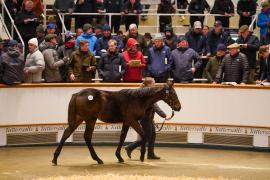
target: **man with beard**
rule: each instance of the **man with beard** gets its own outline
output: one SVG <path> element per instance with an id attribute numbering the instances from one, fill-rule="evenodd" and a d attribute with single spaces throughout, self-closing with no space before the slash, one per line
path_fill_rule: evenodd
<path id="1" fill-rule="evenodd" d="M 142 70 L 146 67 L 146 63 L 144 57 L 142 53 L 139 49 L 138 46 L 138 42 L 133 38 L 129 38 L 127 42 L 127 50 L 123 52 L 123 56 L 127 65 L 127 69 L 125 73 L 123 78 L 124 82 L 142 82 Z"/>
<path id="2" fill-rule="evenodd" d="M 170 57 L 171 53 L 170 48 L 165 45 L 164 44 L 163 36 L 160 34 L 156 34 L 154 38 L 154 46 L 149 49 L 148 64 L 148 76 L 150 76 L 154 78 L 155 80 L 155 82 L 162 83 L 166 82 L 169 76 L 170 66 Z"/>
<path id="3" fill-rule="evenodd" d="M 127 33 L 126 37 L 124 41 L 124 44 L 127 45 L 127 41 L 129 38 L 133 38 L 136 39 L 137 43 L 138 42 L 140 50 L 144 53 L 142 54 L 145 54 L 147 50 L 147 42 L 145 40 L 143 35 L 138 32 L 138 28 L 136 24 L 130 24 L 128 34 Z"/>
<path id="4" fill-rule="evenodd" d="M 215 80 L 218 69 L 222 61 L 222 60 L 226 53 L 226 46 L 223 44 L 219 44 L 217 47 L 217 51 L 216 56 L 210 58 L 205 68 L 204 73 L 204 77 L 207 78 L 209 83 L 213 83 L 214 79 Z"/>
<path id="5" fill-rule="evenodd" d="M 171 64 L 172 74 L 176 83 L 187 83 L 192 82 L 192 81 L 194 77 L 194 73 L 200 68 L 202 61 L 200 57 L 197 52 L 190 48 L 187 40 L 185 36 L 181 35 L 183 36 L 179 36 L 178 40 L 177 49 L 173 50 L 171 54 Z"/>
<path id="6" fill-rule="evenodd" d="M 0 61 L 0 82 L 5 84 L 10 85 L 21 83 L 23 79 L 24 59 L 23 55 L 20 52 L 18 46 L 18 42 L 15 40 L 10 40 L 8 44 L 8 48 L 6 53 L 2 54 Z"/>
<path id="7" fill-rule="evenodd" d="M 216 77 L 215 82 L 213 83 L 230 82 L 235 82 L 238 84 L 244 84 L 247 82 L 249 70 L 248 63 L 247 59 L 245 55 L 239 51 L 240 47 L 240 45 L 236 43 L 234 43 L 227 47 L 229 50 L 229 54 L 225 55 L 221 64 L 219 67 Z"/>
<path id="8" fill-rule="evenodd" d="M 171 26 L 167 26 L 165 29 L 165 33 L 164 31 L 165 37 L 165 45 L 169 47 L 171 51 L 175 49 L 176 49 L 177 43 L 177 36 L 174 34 L 173 29 Z"/>
<path id="9" fill-rule="evenodd" d="M 108 41 L 108 47 L 107 52 L 102 54 L 101 57 L 101 58 L 98 63 L 98 69 L 99 75 L 103 80 L 103 82 L 115 82 L 113 83 L 121 82 L 121 80 L 125 72 L 127 67 L 124 59 L 122 55 L 118 51 L 117 45 L 117 41 L 113 39 L 112 39 Z"/>
<path id="10" fill-rule="evenodd" d="M 107 24 L 106 23 L 103 27 L 103 36 L 98 39 L 96 43 L 96 52 L 97 56 L 99 56 L 107 51 L 108 47 L 109 43 L 108 45 L 109 40 L 113 39 L 118 42 L 117 43 L 118 51 L 121 52 L 124 47 L 123 42 L 117 38 L 118 37 L 112 35 L 111 32 L 111 27 Z"/>

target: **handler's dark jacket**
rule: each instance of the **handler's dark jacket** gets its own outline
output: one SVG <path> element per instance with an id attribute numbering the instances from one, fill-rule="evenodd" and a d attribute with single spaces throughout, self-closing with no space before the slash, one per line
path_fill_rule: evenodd
<path id="1" fill-rule="evenodd" d="M 78 49 L 71 54 L 69 68 L 69 75 L 73 73 L 76 79 L 75 78 L 75 82 L 91 82 L 91 80 L 93 77 L 96 70 L 96 61 L 95 57 L 90 51 L 86 52 L 83 52 Z M 87 67 L 91 67 L 91 71 L 89 72 L 86 71 Z"/>
<path id="2" fill-rule="evenodd" d="M 266 58 L 268 59 L 261 58 L 260 61 L 260 71 L 258 77 L 258 79 L 262 81 L 265 80 L 268 82 L 270 82 L 270 57 Z"/>
<path id="3" fill-rule="evenodd" d="M 225 55 L 225 56 L 217 73 L 216 80 L 216 82 L 220 83 L 221 82 L 235 82 L 239 84 L 240 83 L 246 83 L 247 81 L 249 71 L 248 62 L 246 57 L 243 53 L 239 53 L 233 56 L 232 56 L 229 54 Z M 224 74 L 224 79 L 223 77 Z"/>
<path id="4" fill-rule="evenodd" d="M 236 42 L 239 44 L 247 44 L 247 48 L 241 48 L 240 51 L 241 52 L 246 55 L 249 64 L 249 68 L 254 69 L 255 69 L 256 65 L 256 60 L 257 54 L 256 54 L 259 49 L 259 40 L 256 36 L 252 35 L 249 35 L 246 39 L 246 40 L 241 36 L 240 35 Z"/>
<path id="5" fill-rule="evenodd" d="M 121 79 L 127 68 L 125 61 L 121 53 L 116 52 L 118 53 L 113 54 L 105 53 L 101 55 L 101 58 L 98 63 L 98 71 L 100 76 L 103 80 L 105 82 L 121 82 Z"/>

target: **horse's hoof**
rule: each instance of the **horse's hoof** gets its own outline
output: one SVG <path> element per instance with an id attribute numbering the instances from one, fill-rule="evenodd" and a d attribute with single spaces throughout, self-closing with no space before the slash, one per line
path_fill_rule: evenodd
<path id="1" fill-rule="evenodd" d="M 57 160 L 53 159 L 52 162 L 54 166 L 57 166 Z"/>
<path id="2" fill-rule="evenodd" d="M 140 159 L 141 162 L 144 162 L 144 156 L 141 156 Z"/>
<path id="3" fill-rule="evenodd" d="M 104 162 L 103 161 L 99 159 L 98 161 L 97 159 L 98 164 L 104 164 Z"/>
<path id="4" fill-rule="evenodd" d="M 124 161 L 121 157 L 121 159 L 118 159 L 119 163 L 124 163 Z"/>

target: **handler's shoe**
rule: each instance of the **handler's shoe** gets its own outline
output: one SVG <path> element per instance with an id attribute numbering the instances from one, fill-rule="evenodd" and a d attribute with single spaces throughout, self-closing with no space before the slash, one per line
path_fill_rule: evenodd
<path id="1" fill-rule="evenodd" d="M 127 147 L 125 147 L 126 152 L 128 157 L 131 158 L 131 153 L 132 151 Z"/>
<path id="2" fill-rule="evenodd" d="M 154 154 L 155 155 L 148 155 L 147 159 L 159 160 L 161 158 L 159 157 Z"/>

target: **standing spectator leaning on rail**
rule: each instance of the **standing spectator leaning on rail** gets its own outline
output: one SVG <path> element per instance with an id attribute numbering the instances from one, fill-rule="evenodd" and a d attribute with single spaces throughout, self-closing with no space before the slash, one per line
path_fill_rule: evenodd
<path id="1" fill-rule="evenodd" d="M 96 13 L 96 0 L 77 0 L 75 4 L 75 13 Z M 75 18 L 75 29 L 82 28 L 84 24 L 89 23 L 91 24 L 93 19 L 96 16 L 90 15 L 76 15 Z"/>
<path id="2" fill-rule="evenodd" d="M 164 40 L 162 34 L 156 34 L 153 41 L 154 41 L 154 45 L 149 50 L 148 62 L 147 67 L 148 71 L 147 75 L 154 78 L 156 82 L 161 83 L 162 83 L 166 82 L 169 77 L 170 69 L 170 60 L 171 52 L 169 47 L 168 47 L 164 44 Z"/>
<path id="3" fill-rule="evenodd" d="M 41 44 L 39 47 L 44 57 L 45 65 L 45 69 L 44 74 L 45 82 L 51 83 L 54 82 L 62 82 L 62 77 L 60 73 L 59 67 L 64 65 L 67 61 L 68 60 L 67 58 L 61 59 L 59 59 L 56 49 L 57 45 L 57 41 L 56 39 L 57 35 L 55 34 L 47 34 L 45 38 L 45 43 Z"/>
<path id="4" fill-rule="evenodd" d="M 130 24 L 136 24 L 137 28 L 139 24 L 139 15 L 134 15 L 135 14 L 141 14 L 142 12 L 142 6 L 140 2 L 140 0 L 127 0 L 124 4 L 123 6 L 122 13 L 124 19 L 126 31 L 129 29 Z M 133 14 L 133 15 L 129 15 L 129 14 Z"/>
<path id="5" fill-rule="evenodd" d="M 206 0 L 191 0 L 188 8 L 188 12 L 191 14 L 204 14 L 204 12 L 206 9 L 209 13 L 210 11 L 210 7 Z M 204 22 L 204 16 L 190 16 L 190 25 L 193 25 L 195 21 L 200 21 L 203 26 Z"/>
<path id="6" fill-rule="evenodd" d="M 117 41 L 114 39 L 110 39 L 108 42 L 108 47 L 107 52 L 102 54 L 101 57 L 101 58 L 98 63 L 98 69 L 99 75 L 103 80 L 103 82 L 112 82 L 117 83 L 121 82 L 121 78 L 122 79 L 127 67 L 124 59 L 122 54 L 120 53 L 119 52 L 117 45 Z"/>
<path id="7" fill-rule="evenodd" d="M 160 5 L 159 3 L 157 13 L 164 14 L 175 14 L 176 12 L 176 11 L 172 4 L 170 0 L 161 0 Z M 172 24 L 172 17 L 168 15 L 169 16 L 159 16 L 159 28 L 160 32 L 164 32 L 166 26 L 171 26 Z"/>
<path id="8" fill-rule="evenodd" d="M 64 24 L 67 30 L 70 30 L 71 28 L 71 22 L 72 18 L 71 14 L 74 12 L 75 8 L 74 0 L 55 0 L 53 7 L 53 9 L 56 13 L 56 16 L 57 26 L 60 32 L 62 32 L 62 24 L 57 13 L 69 13 L 69 15 L 65 15 L 64 18 Z"/>
<path id="9" fill-rule="evenodd" d="M 189 45 L 187 40 L 185 36 L 181 35 L 178 39 L 177 49 L 173 50 L 171 54 L 171 69 L 174 80 L 178 83 L 191 83 L 194 77 L 194 73 L 200 68 L 202 61 L 198 53 L 193 50 L 194 49 L 189 48 Z"/>
<path id="10" fill-rule="evenodd" d="M 97 39 L 95 36 L 93 32 L 93 28 L 91 24 L 86 23 L 86 24 L 83 25 L 83 32 L 84 30 L 83 34 L 82 34 L 78 37 L 77 37 L 75 45 L 77 49 L 78 47 L 79 49 L 79 44 L 81 40 L 86 40 L 88 43 L 89 50 L 94 56 L 96 53 L 95 46 Z"/>
<path id="11" fill-rule="evenodd" d="M 239 32 L 240 36 L 238 38 L 236 42 L 239 44 L 240 44 L 240 52 L 241 52 L 246 55 L 248 61 L 249 67 L 249 73 L 248 82 L 246 83 L 253 84 L 254 82 L 255 75 L 257 56 L 257 52 L 259 49 L 260 44 L 259 41 L 258 37 L 249 32 L 249 27 L 246 25 L 244 25 L 240 27 Z"/>
<path id="12" fill-rule="evenodd" d="M 257 21 L 257 25 L 260 29 L 260 37 L 262 37 L 266 35 L 267 31 L 267 26 L 269 26 L 270 24 L 270 13 L 269 2 L 267 1 L 263 1 L 261 4 L 261 8 L 262 8 L 260 13 L 258 15 Z"/>
<path id="13" fill-rule="evenodd" d="M 6 52 L 1 55 L 0 64 L 0 82 L 8 85 L 12 85 L 20 83 L 22 83 L 23 79 L 24 60 L 24 58 L 22 54 L 19 50 L 18 46 L 18 42 L 15 40 L 10 40 L 8 43 L 8 47 L 7 52 Z"/>
<path id="14" fill-rule="evenodd" d="M 165 118 L 165 120 L 170 120 L 170 118 L 167 118 L 167 116 L 160 108 L 157 104 L 154 104 L 147 112 L 145 116 L 141 119 L 139 120 L 143 130 L 144 134 L 146 138 L 146 142 L 148 143 L 148 147 L 147 158 L 150 159 L 157 160 L 161 158 L 155 154 L 154 149 L 155 141 L 156 137 L 156 133 L 154 121 L 154 116 L 156 112 L 160 117 Z M 141 146 L 142 142 L 141 136 L 139 139 L 125 147 L 126 152 L 129 158 L 131 158 L 131 154 L 133 150 L 140 146 Z M 141 86 L 141 88 L 149 87 L 154 86 L 155 82 L 155 80 L 154 79 L 150 77 L 146 77 Z"/>
<path id="15" fill-rule="evenodd" d="M 121 15 L 120 15 L 122 7 L 123 7 L 123 0 L 105 0 L 105 6 L 104 4 L 106 11 L 106 13 L 119 13 L 119 15 L 115 15 L 111 16 L 111 26 L 112 32 L 116 33 L 120 30 L 121 20 Z M 107 16 L 107 21 L 109 24 L 109 16 Z"/>
<path id="16" fill-rule="evenodd" d="M 126 51 L 123 52 L 123 56 L 125 61 L 127 65 L 127 69 L 125 73 L 123 78 L 124 82 L 142 82 L 142 70 L 146 67 L 146 63 L 143 55 L 141 51 L 139 50 L 138 45 L 139 45 L 135 38 L 129 38 L 127 42 L 127 47 Z"/>
<path id="17" fill-rule="evenodd" d="M 206 68 L 205 66 L 203 77 L 207 79 L 209 83 L 213 83 L 215 80 L 219 66 L 220 66 L 224 57 L 226 53 L 226 46 L 223 44 L 218 44 L 217 49 L 216 55 L 210 58 L 207 63 Z"/>
<path id="18" fill-rule="evenodd" d="M 215 0 L 214 5 L 211 11 L 212 14 L 218 14 L 223 16 L 215 16 L 215 21 L 220 20 L 223 26 L 223 27 L 228 28 L 230 27 L 230 17 L 234 16 L 234 5 L 232 1 L 233 0 Z"/>
<path id="19" fill-rule="evenodd" d="M 96 68 L 96 61 L 95 57 L 91 51 L 89 49 L 88 41 L 86 40 L 81 40 L 79 43 L 79 48 L 71 54 L 69 68 L 69 77 L 72 82 L 92 82 L 92 77 L 93 79 L 95 74 Z"/>
<path id="20" fill-rule="evenodd" d="M 266 82 L 270 82 L 270 61 L 269 50 L 269 46 L 261 46 L 259 50 L 260 60 L 260 70 L 258 78 L 256 81 L 256 84 L 260 84 Z"/>
<path id="21" fill-rule="evenodd" d="M 250 26 L 252 21 L 252 16 L 256 14 L 256 10 L 257 6 L 256 0 L 239 0 L 237 3 L 237 12 L 239 15 L 240 16 L 239 23 L 238 27 L 240 28 L 242 25 L 246 25 Z M 256 27 L 256 23 L 254 23 L 254 28 Z"/>
<path id="22" fill-rule="evenodd" d="M 219 67 L 216 77 L 216 80 L 212 83 L 232 82 L 234 82 L 238 84 L 246 84 L 247 82 L 249 70 L 248 63 L 248 62 L 246 57 L 247 56 L 240 52 L 240 45 L 236 43 L 232 44 L 227 47 L 229 50 L 229 54 L 225 55 L 221 64 Z"/>
<path id="23" fill-rule="evenodd" d="M 45 67 L 45 63 L 43 54 L 39 51 L 38 46 L 38 42 L 37 38 L 33 38 L 28 41 L 29 54 L 27 54 L 26 59 L 24 70 L 24 82 L 27 83 L 35 83 L 42 82 L 42 72 L 44 71 Z"/>

